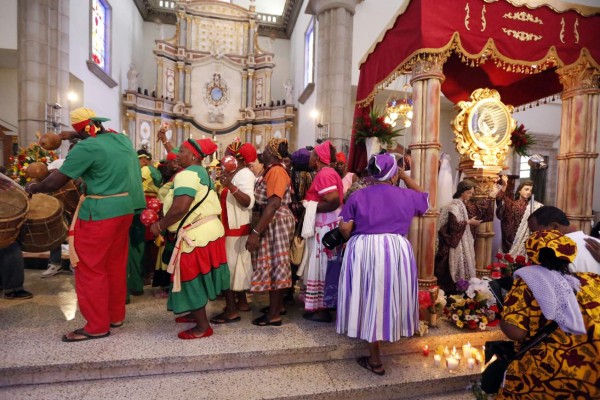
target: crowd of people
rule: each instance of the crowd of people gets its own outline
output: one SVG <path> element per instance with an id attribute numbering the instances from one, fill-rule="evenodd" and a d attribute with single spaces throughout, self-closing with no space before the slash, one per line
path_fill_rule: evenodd
<path id="1" fill-rule="evenodd" d="M 226 147 L 218 176 L 211 175 L 205 166 L 209 157 L 213 159 L 219 147 L 210 139 L 187 139 L 176 149 L 166 138 L 164 126 L 157 135 L 169 154 L 157 168 L 146 148 L 135 151 L 128 137 L 105 128 L 92 109 L 80 108 L 70 113 L 74 131 L 62 139 L 79 139 L 57 171 L 41 181 L 29 183 L 25 189 L 29 194 L 54 192 L 72 179 L 83 179 L 85 197 L 74 212 L 69 233 L 70 264 L 75 268 L 76 295 L 86 325 L 62 336 L 65 343 L 102 338 L 125 323 L 127 296 L 143 294 L 145 280 L 159 288 L 158 297 L 167 297 L 167 309 L 176 314 L 175 323 L 194 324 L 177 335 L 181 340 L 200 339 L 213 335 L 212 325 L 236 323 L 251 306 L 247 293 L 268 293 L 269 303 L 251 323 L 259 327 L 282 325 L 287 303 L 298 285 L 307 320 L 335 324 L 337 333 L 367 341 L 370 355 L 356 359 L 360 366 L 378 375 L 386 374 L 379 348 L 381 341 L 396 341 L 414 335 L 419 326 L 418 271 L 411 244 L 406 238 L 412 219 L 430 209 L 428 195 L 409 175 L 410 158 L 383 152 L 371 157 L 362 177 L 346 171 L 345 157 L 328 140 L 290 153 L 286 139 L 271 138 L 260 155 L 252 144 L 235 140 Z M 512 198 L 505 175 L 483 201 L 473 202 L 475 182 L 461 180 L 451 202 L 440 209 L 435 274 L 442 289 L 448 294 L 456 293 L 455 282 L 475 276 L 474 238 L 479 224 L 493 220 L 494 201 L 502 224 L 502 250 L 527 257 L 540 266 L 535 273 L 516 275 L 505 298 L 502 327 L 508 337 L 519 340 L 530 337 L 559 311 L 577 326 L 560 324 L 556 334 L 580 335 L 570 339 L 568 351 L 561 336 L 548 343 L 552 352 L 571 351 L 578 345 L 589 349 L 582 355 L 587 375 L 561 369 L 561 363 L 552 364 L 553 371 L 563 373 L 584 392 L 597 394 L 588 383 L 594 362 L 585 357 L 598 354 L 600 314 L 592 299 L 600 293 L 600 243 L 579 232 L 571 232 L 566 215 L 554 207 L 543 206 L 531 199 L 532 183 L 523 181 Z M 507 384 L 500 394 L 506 398 L 537 390 L 534 380 L 525 388 L 511 385 L 511 376 L 530 373 L 546 381 L 549 375 L 532 366 L 544 361 L 523 359 L 508 369 Z M 2 271 L 6 297 L 32 295 L 23 289 L 22 263 L 16 245 L 0 250 L 0 257 L 20 265 L 20 273 Z M 302 238 L 304 245 L 301 261 L 291 263 L 290 246 L 295 235 Z M 226 300 L 223 312 L 207 316 L 206 305 L 220 295 Z M 158 220 L 145 223 L 144 209 L 158 200 L 161 204 Z M 550 288 L 571 287 L 559 295 L 569 299 L 570 308 L 564 312 Z M 540 276 L 553 277 L 541 287 Z M 327 238 L 336 237 L 340 240 L 329 246 Z"/>

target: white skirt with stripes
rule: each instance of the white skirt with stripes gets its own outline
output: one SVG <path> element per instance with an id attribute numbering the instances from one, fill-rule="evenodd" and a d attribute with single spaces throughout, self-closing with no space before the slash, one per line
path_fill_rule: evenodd
<path id="1" fill-rule="evenodd" d="M 398 341 L 402 336 L 410 337 L 419 329 L 417 268 L 411 245 L 403 236 L 395 234 L 374 234 L 352 236 L 346 246 L 340 275 L 336 327 L 338 333 L 372 342 L 379 341 Z"/>

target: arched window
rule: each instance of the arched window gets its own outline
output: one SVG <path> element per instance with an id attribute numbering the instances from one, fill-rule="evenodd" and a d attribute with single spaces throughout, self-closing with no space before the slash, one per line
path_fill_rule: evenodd
<path id="1" fill-rule="evenodd" d="M 90 0 L 90 54 L 87 62 L 88 68 L 110 87 L 114 87 L 118 84 L 111 78 L 111 7 L 107 0 Z"/>

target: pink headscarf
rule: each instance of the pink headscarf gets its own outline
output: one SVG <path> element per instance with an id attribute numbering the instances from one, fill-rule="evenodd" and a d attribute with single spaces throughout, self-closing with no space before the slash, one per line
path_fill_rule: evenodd
<path id="1" fill-rule="evenodd" d="M 328 140 L 318 145 L 314 149 L 319 158 L 322 163 L 329 165 L 331 162 L 331 144 L 329 140 Z"/>

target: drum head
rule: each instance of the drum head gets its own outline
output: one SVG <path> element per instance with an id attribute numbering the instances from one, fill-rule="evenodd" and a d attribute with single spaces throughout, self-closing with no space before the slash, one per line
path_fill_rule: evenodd
<path id="1" fill-rule="evenodd" d="M 12 188 L 5 191 L 0 191 L 0 219 L 5 219 L 14 217 L 23 214 L 27 210 L 28 204 L 28 200 L 27 196 L 24 191 L 22 191 L 16 188 Z"/>
<path id="2" fill-rule="evenodd" d="M 34 220 L 38 220 L 46 218 L 52 216 L 56 214 L 57 210 L 62 210 L 62 206 L 61 202 L 57 199 L 51 196 L 44 194 L 39 193 L 33 195 L 31 199 L 30 209 L 27 215 L 27 219 Z"/>

